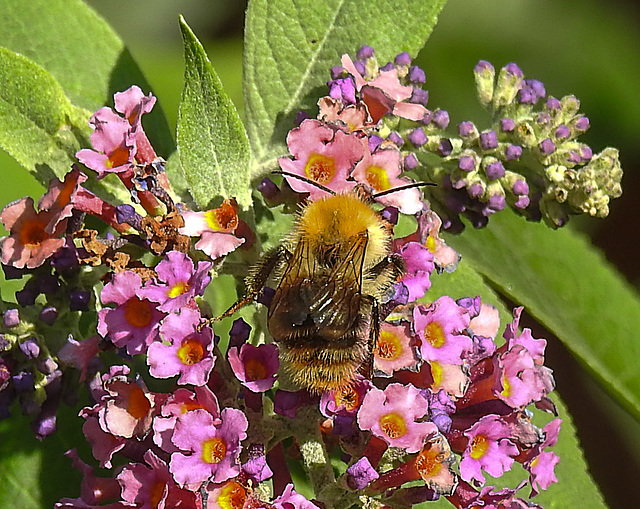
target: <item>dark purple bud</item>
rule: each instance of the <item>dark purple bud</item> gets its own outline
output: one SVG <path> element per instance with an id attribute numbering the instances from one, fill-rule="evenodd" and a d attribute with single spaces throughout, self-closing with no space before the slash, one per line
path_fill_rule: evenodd
<path id="1" fill-rule="evenodd" d="M 398 209 L 395 207 L 387 207 L 381 211 L 381 216 L 393 225 L 396 225 L 398 220 L 399 214 Z"/>
<path id="2" fill-rule="evenodd" d="M 399 147 L 402 147 L 404 144 L 404 139 L 396 132 L 392 131 L 388 136 L 388 140 L 392 142 Z"/>
<path id="3" fill-rule="evenodd" d="M 80 288 L 74 288 L 69 292 L 70 306 L 70 310 L 75 311 L 88 311 L 91 297 L 91 292 Z"/>
<path id="4" fill-rule="evenodd" d="M 345 415 L 334 415 L 333 418 L 333 425 L 332 434 L 340 436 L 351 436 L 356 432 L 355 419 L 353 416 Z"/>
<path id="5" fill-rule="evenodd" d="M 523 74 L 522 70 L 520 69 L 518 65 L 512 62 L 504 66 L 504 70 L 508 73 L 520 78 L 524 75 Z"/>
<path id="6" fill-rule="evenodd" d="M 414 153 L 411 153 L 404 157 L 404 169 L 407 170 L 412 170 L 418 167 L 419 163 L 418 159 L 417 158 Z"/>
<path id="7" fill-rule="evenodd" d="M 474 124 L 472 122 L 468 121 L 463 121 L 465 122 L 461 122 L 458 126 L 458 132 L 460 136 L 464 138 L 467 137 L 474 135 L 477 131 Z"/>
<path id="8" fill-rule="evenodd" d="M 29 337 L 23 341 L 19 344 L 19 348 L 24 355 L 28 359 L 33 359 L 37 358 L 40 352 L 40 348 L 37 341 L 36 337 Z"/>
<path id="9" fill-rule="evenodd" d="M 68 277 L 74 274 L 79 267 L 79 259 L 77 250 L 70 239 L 68 239 L 64 247 L 58 250 L 51 258 L 51 266 L 61 275 Z"/>
<path id="10" fill-rule="evenodd" d="M 453 146 L 450 140 L 448 139 L 442 139 L 440 142 L 438 150 L 441 155 L 446 157 L 447 156 L 451 154 L 453 150 Z"/>
<path id="11" fill-rule="evenodd" d="M 419 67 L 415 66 L 411 66 L 409 69 L 408 78 L 411 83 L 422 84 L 426 83 L 426 76 L 423 70 Z"/>
<path id="12" fill-rule="evenodd" d="M 524 87 L 518 91 L 518 101 L 522 104 L 535 104 L 537 98 L 531 89 L 527 87 Z"/>
<path id="13" fill-rule="evenodd" d="M 42 359 L 38 360 L 37 364 L 37 368 L 40 373 L 47 375 L 53 374 L 55 370 L 58 369 L 58 365 L 51 357 L 47 357 Z"/>
<path id="14" fill-rule="evenodd" d="M 364 62 L 357 60 L 353 62 L 356 69 L 361 75 L 365 75 L 366 71 L 366 66 Z"/>
<path id="15" fill-rule="evenodd" d="M 28 282 L 22 290 L 16 291 L 15 295 L 17 303 L 22 307 L 26 307 L 35 304 L 35 301 L 40 292 L 38 290 L 35 284 L 29 284 L 32 282 Z"/>
<path id="16" fill-rule="evenodd" d="M 336 79 L 341 76 L 345 72 L 344 68 L 340 65 L 336 66 L 334 66 L 330 68 L 330 70 L 331 78 L 335 80 Z"/>
<path id="17" fill-rule="evenodd" d="M 506 133 L 511 132 L 515 129 L 515 121 L 509 118 L 502 118 L 500 122 L 500 127 L 502 131 Z"/>
<path id="18" fill-rule="evenodd" d="M 60 279 L 56 276 L 52 274 L 44 274 L 38 278 L 37 283 L 38 288 L 40 292 L 46 295 L 51 296 L 56 294 L 61 287 L 61 283 Z"/>
<path id="19" fill-rule="evenodd" d="M 552 139 L 546 138 L 539 143 L 539 148 L 542 155 L 550 155 L 554 153 L 556 148 L 555 143 L 551 140 Z"/>
<path id="20" fill-rule="evenodd" d="M 387 72 L 393 70 L 395 67 L 396 66 L 392 63 L 394 62 L 387 62 L 384 66 L 380 67 L 380 71 L 383 72 Z"/>
<path id="21" fill-rule="evenodd" d="M 484 193 L 484 188 L 481 184 L 477 183 L 474 183 L 469 186 L 467 191 L 468 191 L 469 196 L 472 198 L 477 198 L 481 197 Z"/>
<path id="22" fill-rule="evenodd" d="M 478 296 L 474 297 L 466 297 L 455 300 L 458 305 L 467 309 L 469 313 L 469 318 L 474 318 L 479 315 L 481 307 L 481 298 Z"/>
<path id="23" fill-rule="evenodd" d="M 521 179 L 517 179 L 514 183 L 512 189 L 513 193 L 516 195 L 528 195 L 529 191 L 529 187 L 527 182 L 525 180 Z"/>
<path id="24" fill-rule="evenodd" d="M 567 162 L 570 163 L 574 164 L 578 164 L 581 162 L 581 158 L 579 153 L 575 151 L 570 151 L 567 158 Z"/>
<path id="25" fill-rule="evenodd" d="M 560 140 L 564 140 L 568 138 L 570 135 L 570 131 L 568 127 L 566 125 L 562 124 L 556 129 L 554 134 L 555 134 L 556 139 Z"/>
<path id="26" fill-rule="evenodd" d="M 276 184 L 268 177 L 264 177 L 257 187 L 258 190 L 268 202 L 274 203 L 280 203 L 282 198 L 282 194 L 280 190 Z"/>
<path id="27" fill-rule="evenodd" d="M 370 135 L 368 139 L 368 143 L 370 152 L 374 152 L 382 143 L 384 140 L 380 136 L 376 135 Z"/>
<path id="28" fill-rule="evenodd" d="M 124 204 L 116 206 L 116 218 L 117 222 L 121 224 L 126 223 L 138 230 L 142 229 L 142 217 L 135 211 L 134 207 L 128 204 Z"/>
<path id="29" fill-rule="evenodd" d="M 484 131 L 480 134 L 480 145 L 483 150 L 489 150 L 494 149 L 498 147 L 498 140 L 496 132 L 492 130 Z"/>
<path id="30" fill-rule="evenodd" d="M 363 45 L 358 51 L 355 57 L 359 60 L 365 60 L 371 58 L 374 54 L 375 52 L 373 48 L 369 46 L 365 45 Z"/>
<path id="31" fill-rule="evenodd" d="M 37 419 L 32 425 L 33 431 L 37 439 L 41 440 L 49 436 L 55 432 L 57 428 L 57 423 L 56 425 L 57 417 L 55 413 L 52 415 L 47 415 Z"/>
<path id="32" fill-rule="evenodd" d="M 474 73 L 482 73 L 486 71 L 490 71 L 488 72 L 493 73 L 495 72 L 494 66 L 489 62 L 484 60 L 480 60 L 476 65 L 473 70 Z"/>
<path id="33" fill-rule="evenodd" d="M 427 125 L 430 123 L 433 117 L 433 113 L 429 110 L 427 110 L 427 111 L 424 115 L 420 121 L 422 124 Z"/>
<path id="34" fill-rule="evenodd" d="M 518 145 L 510 145 L 506 148 L 505 153 L 505 160 L 509 161 L 513 161 L 517 160 L 521 157 L 522 153 L 522 147 Z"/>
<path id="35" fill-rule="evenodd" d="M 28 272 L 22 269 L 18 269 L 10 265 L 6 265 L 2 264 L 2 269 L 7 280 L 14 279 L 19 279 L 23 277 L 26 273 Z"/>
<path id="36" fill-rule="evenodd" d="M 505 175 L 505 169 L 500 161 L 496 161 L 491 163 L 486 166 L 485 171 L 488 179 L 492 181 L 501 178 Z"/>
<path id="37" fill-rule="evenodd" d="M 475 170 L 476 165 L 475 164 L 475 160 L 473 157 L 469 156 L 461 156 L 459 159 L 458 166 L 461 170 L 469 172 Z"/>
<path id="38" fill-rule="evenodd" d="M 534 92 L 538 98 L 544 98 L 546 94 L 546 91 L 544 85 L 541 81 L 534 79 L 530 79 L 532 80 L 527 80 L 527 84 Z"/>
<path id="39" fill-rule="evenodd" d="M 553 97 L 549 97 L 545 103 L 545 107 L 549 110 L 560 110 L 561 108 L 561 103 L 557 98 Z"/>
<path id="40" fill-rule="evenodd" d="M 17 394 L 21 394 L 30 393 L 35 390 L 34 381 L 34 377 L 33 373 L 27 371 L 23 371 L 11 377 Z"/>
<path id="41" fill-rule="evenodd" d="M 260 303 L 268 307 L 269 307 L 274 295 L 275 295 L 275 291 L 273 288 L 269 287 L 265 287 L 259 296 L 256 300 Z"/>
<path id="42" fill-rule="evenodd" d="M 12 328 L 17 326 L 20 322 L 19 310 L 14 308 L 12 309 L 8 309 L 4 312 L 3 317 L 3 324 L 5 328 Z"/>
<path id="43" fill-rule="evenodd" d="M 409 102 L 426 106 L 428 102 L 429 95 L 427 90 L 422 89 L 418 88 L 414 88 L 410 97 Z"/>
<path id="44" fill-rule="evenodd" d="M 41 311 L 39 315 L 39 319 L 46 324 L 52 326 L 57 319 L 59 314 L 56 308 L 52 306 L 45 306 Z"/>
<path id="45" fill-rule="evenodd" d="M 439 128 L 444 130 L 448 127 L 450 120 L 448 112 L 445 110 L 437 110 L 433 115 L 432 123 Z"/>
<path id="46" fill-rule="evenodd" d="M 514 203 L 514 207 L 520 210 L 524 210 L 525 209 L 529 206 L 530 202 L 530 198 L 526 195 L 522 195 L 517 198 L 517 199 Z"/>
<path id="47" fill-rule="evenodd" d="M 233 323 L 231 328 L 229 332 L 229 348 L 234 346 L 239 348 L 245 343 L 249 336 L 251 330 L 251 326 L 245 321 L 241 318 L 237 318 Z"/>
<path id="48" fill-rule="evenodd" d="M 303 111 L 298 111 L 294 119 L 294 125 L 299 127 L 301 123 L 305 120 L 310 118 L 309 114 L 307 112 Z"/>
<path id="49" fill-rule="evenodd" d="M 584 117 L 580 117 L 576 120 L 574 125 L 576 129 L 583 132 L 588 130 L 589 128 L 590 123 L 588 118 L 583 116 Z"/>
<path id="50" fill-rule="evenodd" d="M 583 162 L 587 162 L 590 161 L 593 156 L 593 154 L 592 149 L 588 146 L 584 146 L 580 148 L 580 155 L 582 159 Z"/>
<path id="51" fill-rule="evenodd" d="M 407 137 L 410 142 L 416 147 L 419 147 L 425 144 L 428 140 L 426 135 L 422 128 L 417 128 L 411 132 Z"/>
<path id="52" fill-rule="evenodd" d="M 401 66 L 407 66 L 411 64 L 411 58 L 408 52 L 401 52 L 395 57 L 394 62 L 396 65 Z"/>

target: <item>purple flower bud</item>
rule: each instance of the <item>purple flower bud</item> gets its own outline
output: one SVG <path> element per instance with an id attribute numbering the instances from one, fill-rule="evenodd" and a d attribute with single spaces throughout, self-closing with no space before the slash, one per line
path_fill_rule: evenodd
<path id="1" fill-rule="evenodd" d="M 341 76 L 345 72 L 344 68 L 340 65 L 338 65 L 330 68 L 330 70 L 331 78 L 334 80 Z"/>
<path id="2" fill-rule="evenodd" d="M 40 352 L 40 348 L 37 341 L 36 337 L 29 337 L 23 341 L 19 344 L 19 348 L 24 355 L 28 359 L 33 359 L 37 358 Z"/>
<path id="3" fill-rule="evenodd" d="M 542 155 L 550 155 L 555 152 L 556 148 L 555 143 L 551 140 L 552 139 L 546 138 L 539 143 L 539 148 Z"/>
<path id="4" fill-rule="evenodd" d="M 71 240 L 68 240 L 65 246 L 57 251 L 51 258 L 51 266 L 60 274 L 66 277 L 73 275 L 79 267 L 79 261 L 78 252 Z"/>
<path id="5" fill-rule="evenodd" d="M 502 131 L 506 133 L 511 132 L 515 129 L 515 121 L 509 118 L 502 118 L 500 122 L 500 127 Z"/>
<path id="6" fill-rule="evenodd" d="M 520 210 L 524 210 L 525 209 L 529 206 L 530 202 L 530 198 L 526 195 L 522 195 L 517 198 L 517 199 L 514 203 L 514 207 Z"/>
<path id="7" fill-rule="evenodd" d="M 395 207 L 387 207 L 381 211 L 381 216 L 385 219 L 391 224 L 396 225 L 398 221 L 399 213 L 398 209 Z"/>
<path id="8" fill-rule="evenodd" d="M 417 128 L 411 132 L 407 137 L 410 142 L 416 147 L 419 147 L 425 144 L 428 140 L 426 135 L 422 128 Z"/>
<path id="9" fill-rule="evenodd" d="M 69 292 L 70 306 L 70 310 L 75 311 L 88 311 L 91 297 L 91 292 L 80 288 L 74 288 Z"/>
<path id="10" fill-rule="evenodd" d="M 551 116 L 548 114 L 550 113 L 542 112 L 536 116 L 535 120 L 538 125 L 543 127 L 548 126 L 551 124 Z"/>
<path id="11" fill-rule="evenodd" d="M 588 118 L 583 116 L 578 118 L 575 122 L 574 127 L 578 130 L 583 132 L 588 130 L 589 128 L 590 123 Z"/>
<path id="12" fill-rule="evenodd" d="M 562 124 L 556 129 L 554 134 L 555 134 L 556 139 L 560 140 L 564 140 L 568 138 L 570 135 L 570 131 L 568 127 L 566 125 Z"/>
<path id="13" fill-rule="evenodd" d="M 414 153 L 411 153 L 404 157 L 404 169 L 407 170 L 412 170 L 418 167 L 419 163 L 418 159 L 417 158 Z"/>
<path id="14" fill-rule="evenodd" d="M 34 376 L 31 372 L 27 371 L 23 371 L 11 377 L 17 394 L 21 394 L 33 392 L 35 390 L 34 381 Z"/>
<path id="15" fill-rule="evenodd" d="M 469 318 L 474 318 L 479 315 L 481 308 L 481 298 L 478 296 L 474 297 L 465 297 L 455 300 L 458 305 L 467 309 L 469 313 Z"/>
<path id="16" fill-rule="evenodd" d="M 505 175 L 505 169 L 500 161 L 496 161 L 491 163 L 486 166 L 485 171 L 487 178 L 491 181 L 501 178 Z"/>
<path id="17" fill-rule="evenodd" d="M 327 84 L 329 88 L 329 96 L 334 99 L 342 101 L 345 104 L 354 104 L 356 101 L 356 89 L 354 81 L 350 76 L 346 78 L 341 78 L 328 82 Z"/>
<path id="18" fill-rule="evenodd" d="M 44 274 L 38 278 L 37 283 L 38 288 L 40 292 L 46 295 L 51 296 L 56 294 L 61 287 L 61 282 L 58 277 L 52 274 Z"/>
<path id="19" fill-rule="evenodd" d="M 445 138 L 440 140 L 439 148 L 438 148 L 440 155 L 441 155 L 445 157 L 451 154 L 453 150 L 453 146 L 450 140 Z"/>
<path id="20" fill-rule="evenodd" d="M 135 210 L 132 205 L 126 204 L 121 205 L 117 205 L 115 209 L 116 219 L 119 224 L 127 223 L 137 230 L 142 230 L 142 218 Z"/>
<path id="21" fill-rule="evenodd" d="M 511 62 L 502 68 L 508 73 L 520 78 L 524 76 L 522 71 L 516 63 Z"/>
<path id="22" fill-rule="evenodd" d="M 528 195 L 529 191 L 529 187 L 528 184 L 525 180 L 521 179 L 517 179 L 514 183 L 512 188 L 512 192 L 516 195 Z"/>
<path id="23" fill-rule="evenodd" d="M 506 206 L 506 201 L 504 196 L 500 194 L 496 194 L 489 197 L 488 204 L 489 208 L 493 211 L 498 211 L 503 210 Z"/>
<path id="24" fill-rule="evenodd" d="M 469 186 L 467 190 L 468 193 L 471 198 L 477 198 L 481 197 L 484 193 L 484 189 L 482 185 L 478 183 L 474 183 Z"/>
<path id="25" fill-rule="evenodd" d="M 590 161 L 593 156 L 593 154 L 592 149 L 588 146 L 584 146 L 580 148 L 580 155 L 584 163 Z"/>
<path id="26" fill-rule="evenodd" d="M 12 308 L 14 309 L 9 309 L 4 312 L 3 317 L 3 324 L 5 328 L 12 328 L 16 326 L 20 323 L 20 318 L 18 309 Z"/>
<path id="27" fill-rule="evenodd" d="M 387 72 L 393 70 L 395 67 L 393 63 L 391 62 L 387 62 L 384 66 L 380 67 L 380 71 Z"/>
<path id="28" fill-rule="evenodd" d="M 361 75 L 365 75 L 366 73 L 366 67 L 365 63 L 359 60 L 354 61 L 354 63 L 356 69 Z"/>
<path id="29" fill-rule="evenodd" d="M 302 122 L 310 117 L 308 113 L 304 111 L 298 111 L 294 119 L 294 125 L 298 127 L 300 126 Z"/>
<path id="30" fill-rule="evenodd" d="M 426 76 L 423 70 L 419 67 L 415 66 L 411 66 L 409 69 L 408 78 L 411 83 L 422 84 L 426 83 Z"/>
<path id="31" fill-rule="evenodd" d="M 549 97 L 546 102 L 545 105 L 546 109 L 553 111 L 554 110 L 560 110 L 561 108 L 561 103 L 557 98 L 553 97 Z"/>
<path id="32" fill-rule="evenodd" d="M 527 80 L 527 84 L 534 92 L 537 96 L 538 98 L 542 98 L 546 95 L 546 91 L 544 85 L 541 81 L 534 79 L 530 79 L 532 80 Z"/>
<path id="33" fill-rule="evenodd" d="M 58 369 L 58 364 L 50 357 L 46 357 L 38 360 L 37 364 L 37 368 L 40 373 L 47 375 L 53 374 L 55 370 Z"/>
<path id="34" fill-rule="evenodd" d="M 42 309 L 39 315 L 39 319 L 46 324 L 50 326 L 54 324 L 58 317 L 58 312 L 56 308 L 52 306 L 47 306 Z"/>
<path id="35" fill-rule="evenodd" d="M 522 153 L 522 147 L 518 145 L 510 145 L 506 148 L 505 153 L 505 160 L 510 161 L 518 160 L 521 157 Z"/>
<path id="36" fill-rule="evenodd" d="M 334 415 L 333 418 L 333 426 L 332 433 L 335 435 L 348 437 L 353 435 L 357 428 L 355 424 L 355 417 L 348 415 Z"/>
<path id="37" fill-rule="evenodd" d="M 428 91 L 420 88 L 414 88 L 410 97 L 409 102 L 416 104 L 420 104 L 424 106 L 427 106 L 429 96 Z"/>
<path id="38" fill-rule="evenodd" d="M 275 290 L 273 288 L 266 286 L 262 291 L 262 292 L 256 300 L 267 307 L 269 307 L 273 298 L 275 294 Z"/>
<path id="39" fill-rule="evenodd" d="M 473 157 L 469 156 L 461 156 L 459 159 L 458 166 L 461 170 L 469 172 L 475 170 L 475 160 Z"/>
<path id="40" fill-rule="evenodd" d="M 368 143 L 370 152 L 374 152 L 382 143 L 384 139 L 379 136 L 375 135 L 371 135 L 370 137 L 369 135 Z"/>
<path id="41" fill-rule="evenodd" d="M 458 132 L 460 136 L 464 138 L 469 137 L 475 134 L 477 130 L 476 130 L 475 126 L 472 122 L 468 121 L 463 121 L 465 122 L 461 122 L 458 126 Z"/>
<path id="42" fill-rule="evenodd" d="M 493 65 L 489 62 L 484 60 L 480 60 L 476 65 L 473 70 L 474 73 L 483 73 L 487 71 L 491 73 L 495 73 L 495 70 Z"/>
<path id="43" fill-rule="evenodd" d="M 581 158 L 579 153 L 575 151 L 570 151 L 567 158 L 567 162 L 570 163 L 575 164 L 573 165 L 578 164 L 581 162 Z"/>
<path id="44" fill-rule="evenodd" d="M 17 303 L 22 307 L 26 307 L 35 304 L 36 299 L 40 292 L 37 289 L 35 284 L 31 284 L 27 283 L 23 289 L 15 292 L 15 294 Z"/>
<path id="45" fill-rule="evenodd" d="M 492 130 L 484 131 L 480 134 L 480 145 L 483 150 L 489 150 L 494 149 L 498 147 L 498 140 L 496 132 Z"/>
<path id="46" fill-rule="evenodd" d="M 2 269 L 7 280 L 14 279 L 20 279 L 28 272 L 23 269 L 18 269 L 10 265 L 6 265 L 2 264 Z"/>
<path id="47" fill-rule="evenodd" d="M 272 202 L 277 201 L 280 196 L 281 192 L 277 185 L 273 181 L 267 177 L 264 177 L 257 187 L 258 191 L 262 194 L 265 199 Z"/>
<path id="48" fill-rule="evenodd" d="M 348 476 L 347 481 L 348 485 L 353 489 L 358 490 L 363 490 L 372 481 L 379 478 L 379 474 L 377 472 L 372 466 L 369 460 L 365 455 L 348 468 L 346 472 Z"/>
<path id="49" fill-rule="evenodd" d="M 392 142 L 399 147 L 402 147 L 404 144 L 404 139 L 396 132 L 391 132 L 388 137 L 388 140 Z"/>
<path id="50" fill-rule="evenodd" d="M 375 52 L 373 48 L 369 46 L 365 45 L 363 45 L 358 51 L 355 57 L 359 60 L 365 60 L 371 58 L 374 54 Z"/>
<path id="51" fill-rule="evenodd" d="M 408 52 L 401 52 L 395 57 L 394 62 L 396 65 L 401 66 L 407 66 L 411 64 L 411 58 Z"/>
<path id="52" fill-rule="evenodd" d="M 434 113 L 432 121 L 434 125 L 443 130 L 447 128 L 449 124 L 450 120 L 448 112 L 445 110 L 438 110 Z"/>

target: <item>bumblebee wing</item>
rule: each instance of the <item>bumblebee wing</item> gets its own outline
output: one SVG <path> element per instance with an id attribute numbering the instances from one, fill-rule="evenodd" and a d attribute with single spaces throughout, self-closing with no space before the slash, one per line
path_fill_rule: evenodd
<path id="1" fill-rule="evenodd" d="M 319 288 L 310 307 L 310 313 L 316 323 L 326 331 L 334 330 L 337 337 L 346 333 L 352 326 L 358 315 L 360 309 L 362 274 L 367 242 L 367 233 L 356 237 L 352 242 L 345 256 L 340 259 L 332 268 L 327 277 L 324 285 Z"/>

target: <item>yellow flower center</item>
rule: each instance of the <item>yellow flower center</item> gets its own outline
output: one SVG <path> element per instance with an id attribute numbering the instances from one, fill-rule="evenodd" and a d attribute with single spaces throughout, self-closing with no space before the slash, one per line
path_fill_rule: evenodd
<path id="1" fill-rule="evenodd" d="M 190 287 L 189 282 L 180 281 L 174 284 L 169 290 L 167 294 L 170 298 L 174 298 L 179 296 L 188 291 Z"/>
<path id="2" fill-rule="evenodd" d="M 334 396 L 335 403 L 339 406 L 343 404 L 347 411 L 351 411 L 355 409 L 359 406 L 360 402 L 360 397 L 356 390 L 350 385 L 349 385 L 335 391 Z"/>
<path id="3" fill-rule="evenodd" d="M 227 199 L 219 208 L 209 210 L 205 212 L 205 217 L 208 225 L 212 230 L 221 231 L 232 231 L 238 226 L 238 217 L 234 208 Z"/>
<path id="4" fill-rule="evenodd" d="M 244 505 L 246 498 L 246 490 L 237 481 L 230 481 L 224 486 L 223 486 L 217 500 L 217 504 L 223 509 L 241 509 Z"/>
<path id="5" fill-rule="evenodd" d="M 434 321 L 429 323 L 424 329 L 424 335 L 425 339 L 432 347 L 437 348 L 442 347 L 445 343 L 446 339 L 444 331 L 442 327 L 439 323 Z"/>
<path id="6" fill-rule="evenodd" d="M 470 456 L 474 459 L 479 459 L 483 457 L 486 453 L 489 447 L 489 443 L 488 439 L 485 435 L 479 434 L 474 437 L 471 442 L 471 449 Z"/>
<path id="7" fill-rule="evenodd" d="M 377 344 L 376 353 L 379 358 L 386 360 L 395 360 L 402 354 L 402 344 L 400 338 L 392 332 L 386 330 L 382 330 Z"/>
<path id="8" fill-rule="evenodd" d="M 305 168 L 305 173 L 307 177 L 321 184 L 329 183 L 334 177 L 336 172 L 334 159 L 325 155 L 312 153 L 308 159 Z"/>
<path id="9" fill-rule="evenodd" d="M 379 422 L 381 430 L 390 438 L 393 439 L 404 436 L 407 432 L 407 427 L 403 416 L 393 412 L 382 416 Z"/>
<path id="10" fill-rule="evenodd" d="M 211 464 L 216 464 L 221 462 L 225 457 L 227 448 L 223 439 L 219 437 L 214 437 L 203 442 L 202 453 L 202 458 L 204 462 Z"/>
<path id="11" fill-rule="evenodd" d="M 391 186 L 388 176 L 385 169 L 380 167 L 375 166 L 371 166 L 366 169 L 365 174 L 365 178 L 369 184 L 373 187 L 375 191 L 383 191 L 389 189 Z"/>

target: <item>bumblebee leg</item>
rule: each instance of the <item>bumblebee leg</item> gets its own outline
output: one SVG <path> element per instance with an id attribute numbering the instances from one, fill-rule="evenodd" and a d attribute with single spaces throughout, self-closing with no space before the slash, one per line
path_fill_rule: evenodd
<path id="1" fill-rule="evenodd" d="M 368 271 L 376 277 L 378 277 L 386 273 L 390 275 L 392 279 L 396 279 L 406 273 L 406 267 L 403 257 L 398 253 L 392 253 L 379 262 Z"/>
<path id="2" fill-rule="evenodd" d="M 374 354 L 379 337 L 380 329 L 380 322 L 378 304 L 377 300 L 370 296 L 363 296 L 363 300 L 366 298 L 371 306 L 371 312 L 369 326 L 368 351 L 366 360 L 363 363 L 360 369 L 361 374 L 365 376 L 368 380 L 372 378 L 374 369 Z"/>

